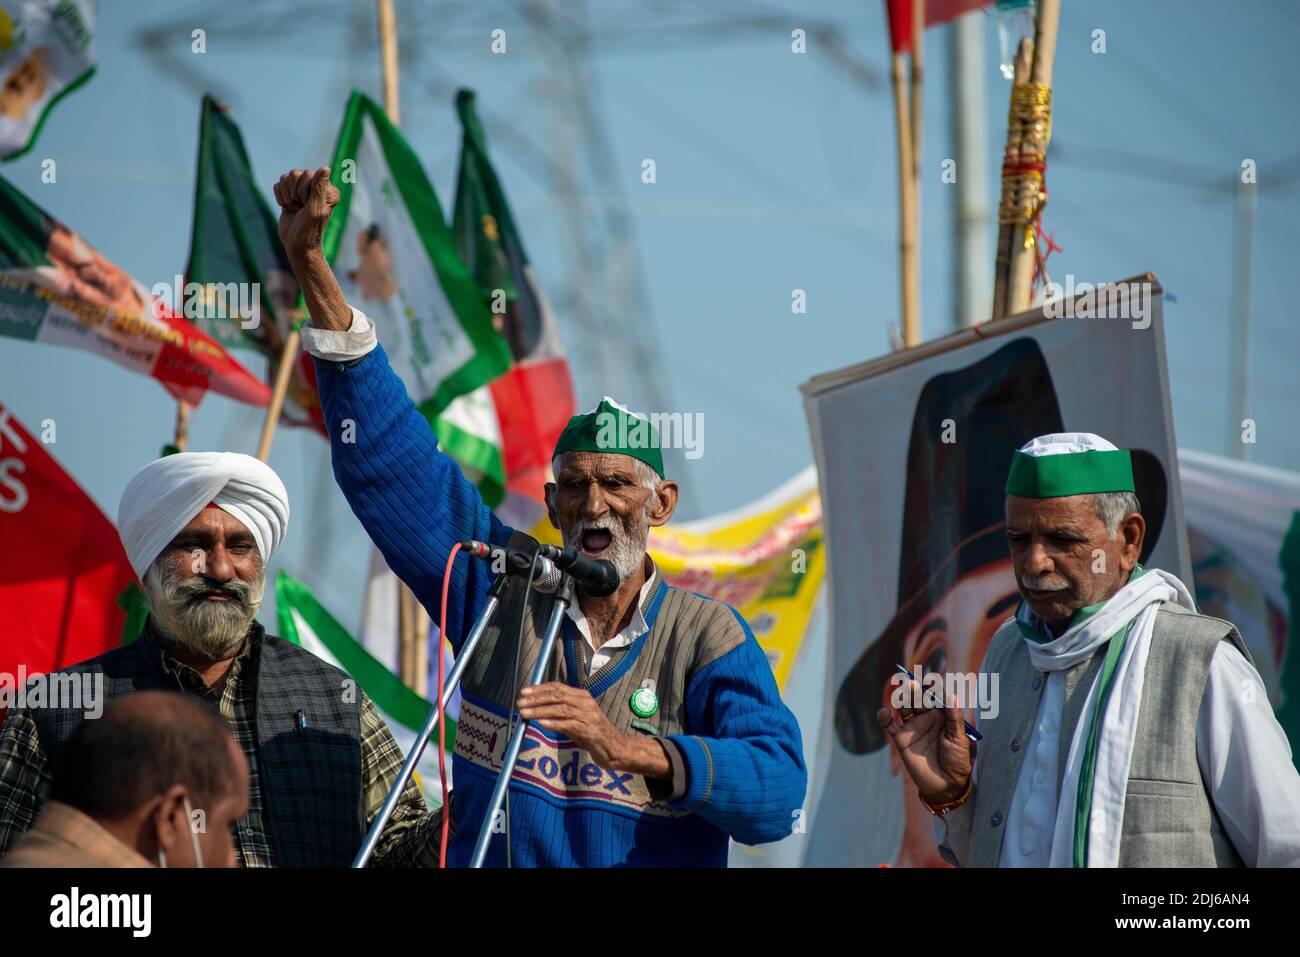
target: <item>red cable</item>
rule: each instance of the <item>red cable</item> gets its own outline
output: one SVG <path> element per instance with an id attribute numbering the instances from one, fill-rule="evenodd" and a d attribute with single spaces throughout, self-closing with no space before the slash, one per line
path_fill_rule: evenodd
<path id="1" fill-rule="evenodd" d="M 458 541 L 451 549 L 444 572 L 441 600 L 440 627 L 440 636 L 437 648 L 437 688 L 435 701 L 439 709 L 438 720 L 438 762 L 441 785 L 442 807 L 441 830 L 439 856 L 439 868 L 445 869 L 450 815 L 445 759 L 445 714 L 442 706 L 444 683 L 444 665 L 443 642 L 447 640 L 447 607 L 452 568 L 457 554 L 462 547 Z"/>

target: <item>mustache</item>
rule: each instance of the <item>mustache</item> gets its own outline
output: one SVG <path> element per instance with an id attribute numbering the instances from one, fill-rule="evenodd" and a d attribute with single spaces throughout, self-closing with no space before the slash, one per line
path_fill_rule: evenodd
<path id="1" fill-rule="evenodd" d="M 1027 590 L 1053 592 L 1064 591 L 1070 589 L 1070 583 L 1064 579 L 1050 575 L 1036 576 L 1021 574 L 1020 579 L 1021 586 Z"/>
<path id="2" fill-rule="evenodd" d="M 241 580 L 235 579 L 222 583 L 212 581 L 199 576 L 182 580 L 173 584 L 173 596 L 177 602 L 189 605 L 197 604 L 213 596 L 224 596 L 244 610 L 251 608 L 253 599 L 253 588 Z"/>
<path id="3" fill-rule="evenodd" d="M 607 515 L 600 518 L 591 520 L 579 517 L 570 526 L 570 531 L 577 535 L 589 530 L 603 530 L 618 531 L 622 526 L 611 516 Z"/>

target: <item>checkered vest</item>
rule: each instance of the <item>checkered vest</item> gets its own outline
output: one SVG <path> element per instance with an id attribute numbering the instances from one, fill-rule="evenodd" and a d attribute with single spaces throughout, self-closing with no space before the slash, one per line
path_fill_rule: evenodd
<path id="1" fill-rule="evenodd" d="M 348 676 L 298 646 L 267 634 L 256 622 L 250 632 L 250 655 L 239 680 L 254 682 L 254 718 L 257 746 L 256 760 L 268 839 L 278 867 L 349 867 L 365 835 L 361 767 L 360 710 L 354 694 L 345 702 L 342 683 Z M 155 643 L 139 640 L 63 670 L 67 673 L 104 673 L 104 702 L 135 691 L 151 690 L 182 691 L 176 678 L 164 670 Z M 78 708 L 39 708 L 32 711 L 47 761 L 52 762 L 85 713 Z"/>

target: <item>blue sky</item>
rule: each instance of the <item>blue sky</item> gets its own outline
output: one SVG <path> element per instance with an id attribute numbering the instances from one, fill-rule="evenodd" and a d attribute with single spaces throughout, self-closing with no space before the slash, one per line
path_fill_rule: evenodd
<path id="1" fill-rule="evenodd" d="M 671 409 L 705 414 L 705 455 L 691 462 L 682 518 L 733 509 L 775 487 L 812 460 L 798 384 L 815 374 L 880 355 L 898 318 L 895 149 L 882 1 L 813 3 L 794 13 L 775 4 L 731 3 L 735 24 L 692 27 L 689 4 L 590 3 L 592 100 L 607 129 L 614 185 L 580 182 L 587 204 L 621 204 L 635 232 L 649 308 L 637 318 Z M 1254 461 L 1300 470 L 1294 375 L 1300 332 L 1293 320 L 1300 190 L 1283 188 L 1300 169 L 1300 130 L 1292 121 L 1300 6 L 1283 0 L 1065 1 L 1055 74 L 1054 140 L 1063 156 L 1049 166 L 1046 227 L 1064 249 L 1051 260 L 1052 276 L 1102 282 L 1152 270 L 1177 299 L 1164 305 L 1175 424 L 1179 444 L 1221 454 L 1226 443 L 1233 204 L 1229 187 L 1244 158 L 1256 160 L 1261 188 L 1255 244 L 1251 411 L 1259 426 Z M 183 269 L 188 247 L 200 90 L 193 74 L 231 105 L 266 191 L 282 170 L 327 162 L 349 87 L 381 94 L 373 3 L 119 2 L 101 4 L 96 78 L 57 108 L 33 152 L 2 174 L 150 287 Z M 396 11 L 404 33 L 402 123 L 447 207 L 452 199 L 459 135 L 448 84 L 475 87 L 485 116 L 506 117 L 557 160 L 556 97 L 547 102 L 543 61 L 560 62 L 533 21 L 510 4 L 399 3 Z M 0 399 L 32 430 L 46 417 L 59 424 L 54 454 L 111 517 L 128 477 L 156 454 L 173 430 L 174 406 L 159 385 L 88 354 L 6 340 L 0 343 Z M 332 482 L 325 443 L 313 434 L 282 430 L 271 459 L 290 489 L 294 512 L 288 539 L 274 564 L 309 583 L 350 628 L 359 620 L 367 541 Z M 951 156 L 946 27 L 928 30 L 922 207 L 923 333 L 929 339 L 952 329 L 952 187 L 940 183 L 941 162 Z M 564 198 L 490 118 L 486 130 L 542 285 L 557 291 L 575 279 Z M 210 395 L 193 418 L 191 448 L 254 451 L 260 413 Z M 984 19 L 988 194 L 993 204 L 1009 88 L 998 72 L 993 18 Z M 606 369 L 574 364 L 580 405 L 590 406 L 620 374 L 622 333 L 612 324 L 602 330 Z M 878 82 L 853 80 L 813 35 L 803 56 L 790 53 L 790 29 L 824 23 Z M 142 30 L 162 26 L 171 68 L 137 42 Z M 559 308 L 560 326 L 575 357 L 581 332 Z M 489 53 L 490 30 L 507 30 L 507 55 Z M 808 313 L 792 315 L 789 298 L 796 287 L 807 291 Z M 57 183 L 40 183 L 43 158 L 57 159 Z M 189 52 L 194 28 L 206 29 L 207 53 Z M 1106 30 L 1106 54 L 1090 51 L 1094 29 Z M 645 158 L 656 161 L 657 183 L 640 182 Z M 647 401 L 630 388 L 618 397 L 636 408 Z"/>

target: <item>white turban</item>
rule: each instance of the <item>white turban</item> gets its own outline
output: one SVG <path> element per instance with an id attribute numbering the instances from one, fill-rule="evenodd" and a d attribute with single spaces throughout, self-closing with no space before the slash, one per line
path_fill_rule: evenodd
<path id="1" fill-rule="evenodd" d="M 123 492 L 118 509 L 118 528 L 127 556 L 137 576 L 141 578 L 174 537 L 211 502 L 234 517 L 249 530 L 265 564 L 277 549 L 287 530 L 289 511 L 287 491 L 278 475 L 262 461 L 243 453 L 197 452 L 172 454 L 148 464 L 134 475 Z"/>

